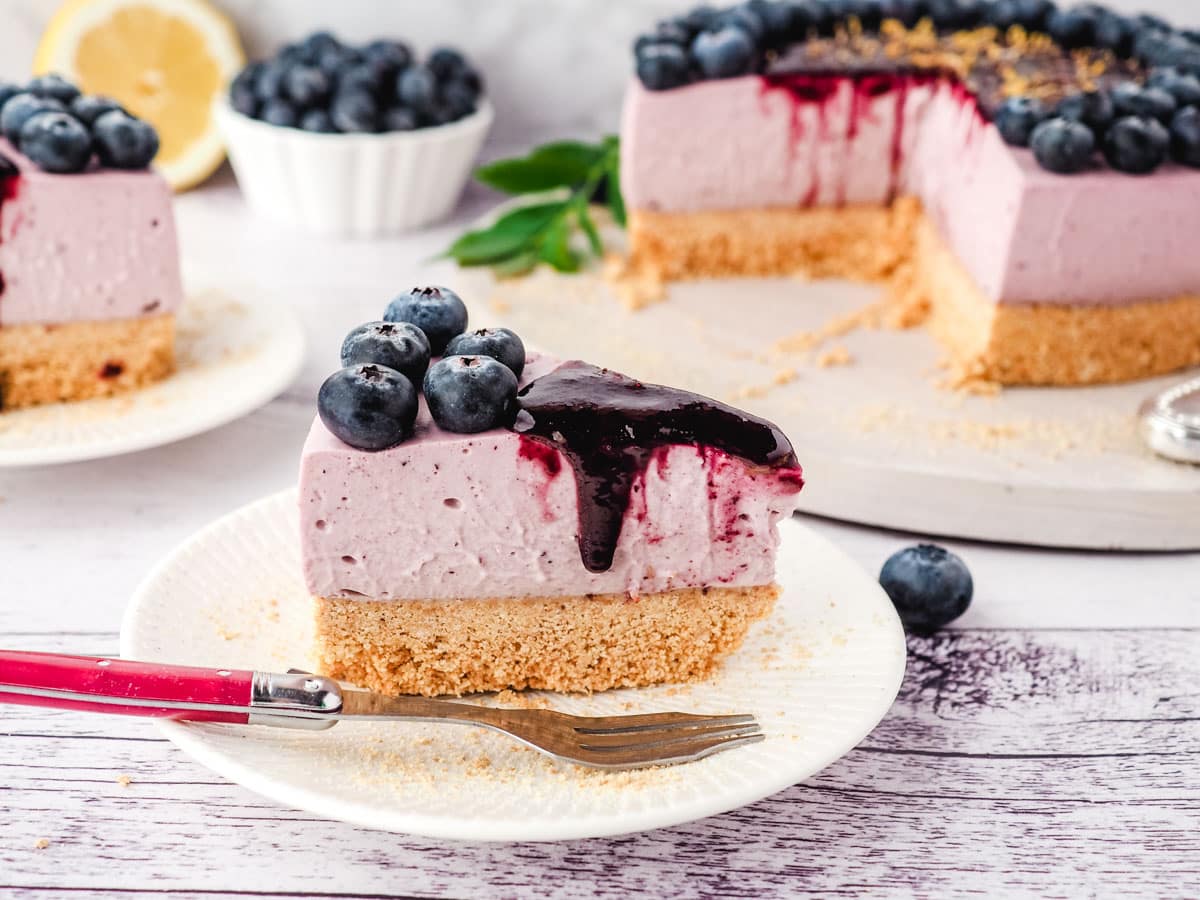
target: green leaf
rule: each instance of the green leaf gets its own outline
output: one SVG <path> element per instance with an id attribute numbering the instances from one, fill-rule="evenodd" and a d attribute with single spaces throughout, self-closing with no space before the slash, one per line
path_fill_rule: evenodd
<path id="1" fill-rule="evenodd" d="M 570 234 L 564 222 L 558 222 L 547 231 L 542 241 L 540 255 L 541 259 L 560 272 L 571 273 L 578 271 L 580 264 L 579 256 L 570 248 L 569 242 Z"/>
<path id="2" fill-rule="evenodd" d="M 608 205 L 613 218 L 620 227 L 624 228 L 627 223 L 627 215 L 621 188 L 620 175 L 620 161 L 619 152 L 614 148 L 610 158 L 609 166 L 607 171 Z"/>
<path id="3" fill-rule="evenodd" d="M 598 257 L 602 257 L 604 252 L 603 242 L 590 216 L 586 205 L 579 205 L 576 210 L 576 216 L 579 224 L 589 242 L 593 254 Z"/>
<path id="4" fill-rule="evenodd" d="M 527 274 L 535 268 L 539 261 L 539 254 L 534 250 L 527 250 L 500 262 L 494 263 L 492 267 L 497 278 L 514 278 Z"/>
<path id="5" fill-rule="evenodd" d="M 479 168 L 475 177 L 483 183 L 506 193 L 517 195 L 545 191 L 563 187 L 574 188 L 588 179 L 593 169 L 603 161 L 606 152 L 604 146 L 594 146 L 580 142 L 564 141 L 545 145 L 536 149 L 526 157 L 501 160 Z"/>
<path id="6" fill-rule="evenodd" d="M 446 253 L 462 265 L 484 265 L 506 259 L 525 250 L 534 242 L 534 238 L 563 214 L 566 205 L 561 202 L 528 205 L 516 208 L 502 216 L 487 228 L 466 233 L 453 243 Z"/>

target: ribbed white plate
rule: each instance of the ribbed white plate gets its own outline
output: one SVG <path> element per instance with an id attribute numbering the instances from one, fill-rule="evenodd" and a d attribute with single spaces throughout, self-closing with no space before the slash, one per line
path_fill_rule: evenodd
<path id="1" fill-rule="evenodd" d="M 368 827 L 460 840 L 561 840 L 621 834 L 684 823 L 759 800 L 813 775 L 861 742 L 887 712 L 899 688 L 905 665 L 905 640 L 895 612 L 874 579 L 830 543 L 798 523 L 784 522 L 778 576 L 785 591 L 770 619 L 755 626 L 746 643 L 709 682 L 579 696 L 536 693 L 521 698 L 572 713 L 605 715 L 669 710 L 755 713 L 767 731 L 767 740 L 684 766 L 632 772 L 603 772 L 555 762 L 500 735 L 454 725 L 343 723 L 326 732 L 293 732 L 263 727 L 162 723 L 166 735 L 201 764 L 277 802 Z M 166 559 L 136 592 L 122 628 L 122 656 L 187 664 L 281 670 L 306 666 L 311 639 L 310 601 L 300 578 L 295 493 L 290 490 L 247 506 L 201 531 Z"/>
<path id="2" fill-rule="evenodd" d="M 167 444 L 221 426 L 248 413 L 274 398 L 294 379 L 303 360 L 304 340 L 300 325 L 290 310 L 277 304 L 245 303 L 227 290 L 193 291 L 177 315 L 177 370 L 170 378 L 143 389 L 116 397 L 0 412 L 0 467 L 54 464 L 101 458 Z"/>

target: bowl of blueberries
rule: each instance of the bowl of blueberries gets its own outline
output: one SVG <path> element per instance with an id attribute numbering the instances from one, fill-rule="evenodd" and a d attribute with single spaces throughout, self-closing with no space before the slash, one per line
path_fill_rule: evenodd
<path id="1" fill-rule="evenodd" d="M 282 48 L 274 57 L 251 63 L 232 80 L 228 91 L 218 98 L 216 113 L 237 179 L 250 207 L 268 219 L 319 234 L 367 238 L 419 228 L 447 218 L 462 194 L 494 116 L 480 74 L 461 52 L 442 46 L 420 59 L 403 41 L 383 39 L 352 46 L 323 30 Z"/>

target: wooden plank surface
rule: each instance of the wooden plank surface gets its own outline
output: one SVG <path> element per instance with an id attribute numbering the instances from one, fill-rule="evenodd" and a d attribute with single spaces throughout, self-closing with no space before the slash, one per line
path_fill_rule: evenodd
<path id="1" fill-rule="evenodd" d="M 674 897 L 885 896 L 1200 897 L 1200 629 L 1169 630 L 968 630 L 910 641 L 910 668 L 894 710 L 864 744 L 814 779 L 747 808 L 682 827 L 618 839 L 518 845 L 449 844 L 371 832 L 273 806 L 193 765 L 145 723 L 7 707 L 0 732 L 0 805 L 5 823 L 0 841 L 0 895 L 40 897 L 169 892 L 174 896 L 447 897 L 625 897 L 637 892 Z M 116 634 L 40 635 L 0 634 L 0 645 L 86 652 L 112 652 Z"/>

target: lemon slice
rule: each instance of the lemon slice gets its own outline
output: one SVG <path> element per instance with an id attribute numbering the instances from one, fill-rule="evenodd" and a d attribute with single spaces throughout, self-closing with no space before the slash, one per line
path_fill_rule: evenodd
<path id="1" fill-rule="evenodd" d="M 214 100 L 246 61 L 236 32 L 230 20 L 203 0 L 70 0 L 56 12 L 41 40 L 34 61 L 34 74 L 56 72 L 75 82 L 85 93 L 108 95 L 156 127 L 162 144 L 154 165 L 177 192 L 190 188 L 210 176 L 224 160 L 224 147 L 212 112 Z"/>

